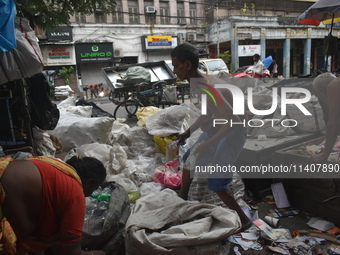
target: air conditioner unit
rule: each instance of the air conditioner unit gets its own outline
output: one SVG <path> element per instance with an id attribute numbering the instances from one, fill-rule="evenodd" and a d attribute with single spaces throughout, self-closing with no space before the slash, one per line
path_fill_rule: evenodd
<path id="1" fill-rule="evenodd" d="M 102 11 L 99 4 L 97 2 L 96 4 L 96 9 L 95 10 L 100 12 L 101 11 Z"/>
<path id="2" fill-rule="evenodd" d="M 190 42 L 196 41 L 196 34 L 194 33 L 187 33 L 186 38 L 187 41 Z"/>
<path id="3" fill-rule="evenodd" d="M 156 10 L 154 6 L 146 6 L 145 9 L 145 13 L 148 14 L 155 14 L 156 12 Z"/>

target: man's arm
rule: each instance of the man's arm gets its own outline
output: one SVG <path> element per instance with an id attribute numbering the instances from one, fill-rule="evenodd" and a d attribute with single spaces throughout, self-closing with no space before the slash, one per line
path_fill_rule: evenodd
<path id="1" fill-rule="evenodd" d="M 327 92 L 327 96 L 329 107 L 329 116 L 326 128 L 326 142 L 324 150 L 322 154 L 317 156 L 313 157 L 311 163 L 321 163 L 327 160 L 329 156 L 332 151 L 334 145 L 338 134 L 340 115 L 340 102 L 339 98 L 340 92 L 340 78 L 337 78 L 328 85 Z"/>

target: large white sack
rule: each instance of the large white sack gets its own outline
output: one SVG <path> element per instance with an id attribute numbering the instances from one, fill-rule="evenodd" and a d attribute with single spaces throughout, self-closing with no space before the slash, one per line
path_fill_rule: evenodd
<path id="1" fill-rule="evenodd" d="M 106 117 L 92 118 L 81 118 L 73 116 L 67 116 L 60 119 L 55 129 L 48 132 L 50 133 L 58 138 L 62 144 L 65 151 L 69 151 L 73 148 L 79 147 L 84 144 L 93 143 L 97 142 L 100 143 L 106 143 L 109 137 L 111 131 L 114 120 L 115 119 Z"/>
<path id="2" fill-rule="evenodd" d="M 308 102 L 303 104 L 304 106 L 312 115 L 304 115 L 299 108 L 292 104 L 287 104 L 287 118 L 296 120 L 298 124 L 293 129 L 298 132 L 305 132 L 312 133 L 325 130 L 324 116 L 322 108 L 319 102 L 317 97 L 313 95 Z M 305 97 L 305 94 L 295 94 L 289 98 L 296 98 Z"/>
<path id="3" fill-rule="evenodd" d="M 146 123 L 146 127 L 150 135 L 156 135 L 161 137 L 165 137 L 174 134 L 180 133 L 182 125 L 185 120 L 191 123 L 193 119 L 197 118 L 197 114 L 196 110 L 184 104 L 179 105 L 175 105 L 157 112 L 151 116 L 147 118 Z"/>
<path id="4" fill-rule="evenodd" d="M 221 244 L 220 241 L 237 232 L 241 227 L 241 223 L 239 218 L 235 211 L 228 209 L 195 201 L 186 201 L 178 197 L 176 193 L 170 189 L 166 189 L 161 192 L 152 193 L 137 200 L 134 208 L 126 224 L 126 233 L 125 238 L 126 254 L 131 255 L 154 254 L 160 255 L 167 254 L 180 255 L 195 254 L 205 254 L 209 255 L 224 254 L 230 254 Z M 204 253 L 199 252 L 204 250 Z"/>
<path id="5" fill-rule="evenodd" d="M 72 116 L 80 117 L 91 118 L 93 106 L 70 106 L 66 108 L 59 108 L 60 115 L 61 117 L 73 115 Z"/>
<path id="6" fill-rule="evenodd" d="M 75 106 L 76 104 L 76 99 L 74 97 L 70 97 L 60 102 L 57 106 L 59 110 L 63 108 L 67 108 L 71 106 Z"/>

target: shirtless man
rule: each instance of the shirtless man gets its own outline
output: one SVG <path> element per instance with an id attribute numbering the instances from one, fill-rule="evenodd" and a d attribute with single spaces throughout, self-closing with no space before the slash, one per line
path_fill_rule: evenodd
<path id="1" fill-rule="evenodd" d="M 323 151 L 320 155 L 313 156 L 308 163 L 312 163 L 316 164 L 325 162 L 328 158 L 333 149 L 335 143 L 339 132 L 340 124 L 339 126 L 340 120 L 340 102 L 339 98 L 340 92 L 340 77 L 333 79 L 328 86 L 325 80 L 325 85 L 324 89 L 319 89 L 318 97 L 321 104 L 325 107 L 329 109 L 323 112 L 327 115 L 325 119 L 326 121 L 326 140 L 325 147 Z"/>
<path id="2" fill-rule="evenodd" d="M 246 140 L 247 129 L 241 125 L 221 125 L 215 128 L 212 124 L 212 117 L 216 119 L 227 119 L 236 122 L 240 122 L 246 116 L 241 116 L 233 115 L 232 105 L 232 95 L 230 91 L 226 89 L 215 89 L 221 99 L 222 105 L 215 106 L 213 101 L 207 96 L 207 115 L 201 115 L 190 128 L 179 136 L 180 142 L 184 143 L 184 140 L 190 136 L 196 129 L 200 128 L 204 131 L 197 141 L 188 151 L 184 156 L 185 163 L 182 172 L 182 183 L 179 196 L 184 199 L 187 199 L 188 194 L 192 179 L 190 175 L 191 170 L 193 172 L 196 166 L 211 164 L 217 164 L 226 166 L 233 165 Z M 213 87 L 216 84 L 224 84 L 225 82 L 213 76 L 203 74 L 198 71 L 199 58 L 197 50 L 189 44 L 183 44 L 178 46 L 171 52 L 172 64 L 174 67 L 174 72 L 180 80 L 188 80 L 193 88 L 201 86 L 197 84 L 207 84 Z M 231 209 L 235 210 L 239 215 L 243 230 L 251 226 L 251 222 L 240 207 L 232 194 L 228 189 L 229 184 L 232 179 L 232 175 L 223 175 L 213 176 L 215 178 L 207 178 L 209 189 L 215 191 L 222 201 Z M 199 88 L 196 93 L 200 93 Z M 197 78 L 199 82 L 196 84 Z"/>

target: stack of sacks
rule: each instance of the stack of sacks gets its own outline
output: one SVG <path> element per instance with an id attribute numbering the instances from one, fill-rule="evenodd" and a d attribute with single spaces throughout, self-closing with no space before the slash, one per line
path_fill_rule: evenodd
<path id="1" fill-rule="evenodd" d="M 114 120 L 113 118 L 104 117 L 96 118 L 91 118 L 92 110 L 92 106 L 75 106 L 75 98 L 69 98 L 57 105 L 60 112 L 60 118 L 58 123 L 55 129 L 47 132 L 57 137 L 63 145 L 64 151 L 68 151 L 84 144 L 99 142 L 97 143 L 105 143 L 108 141 L 112 128 Z"/>

